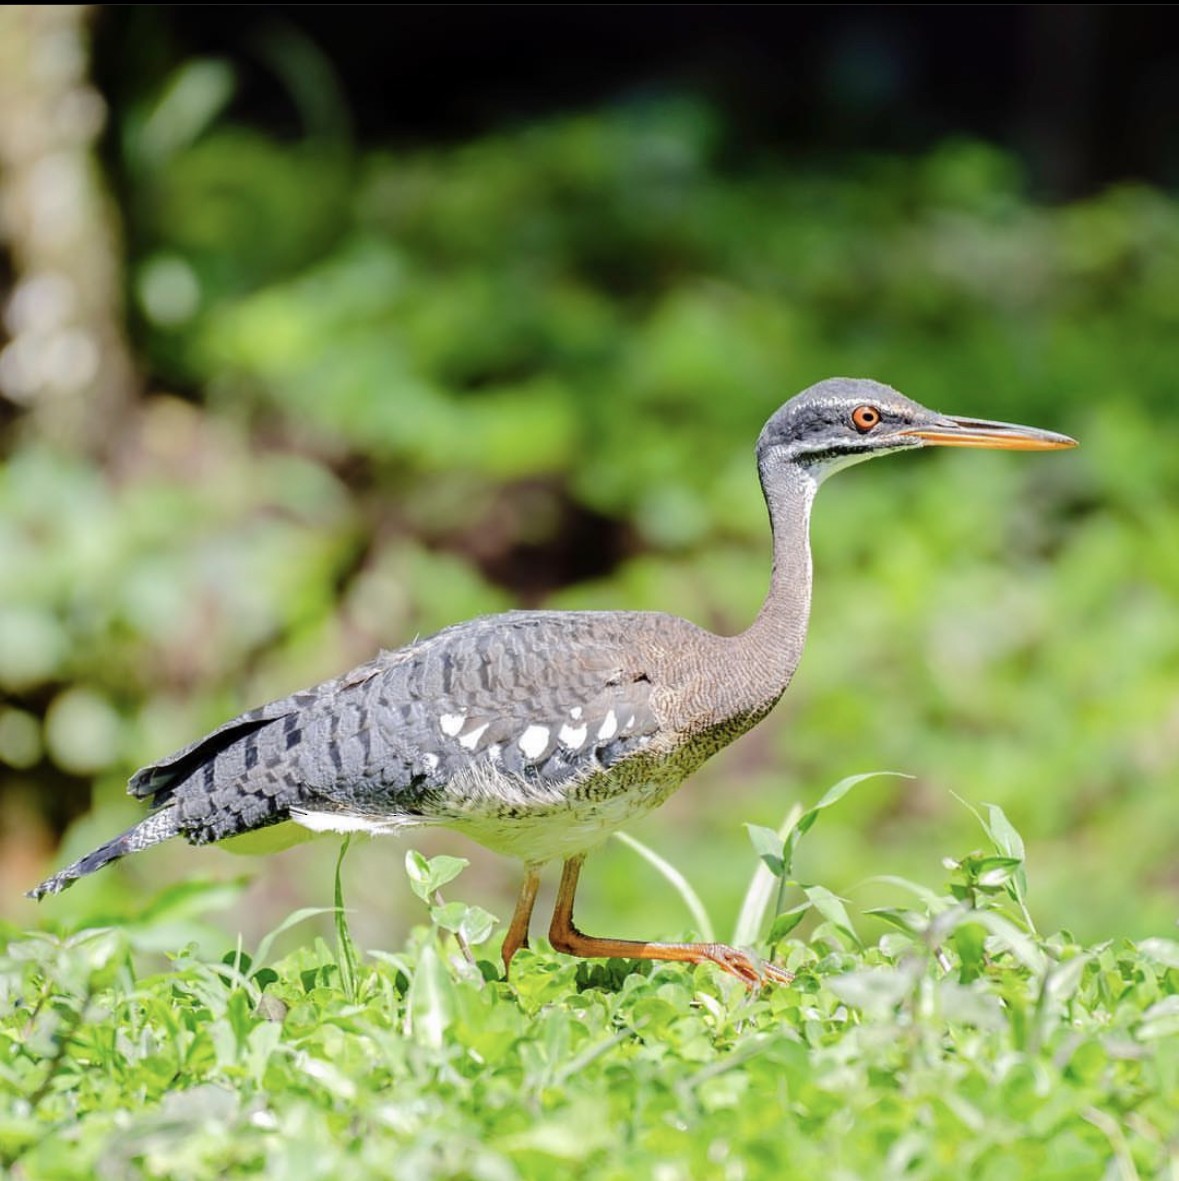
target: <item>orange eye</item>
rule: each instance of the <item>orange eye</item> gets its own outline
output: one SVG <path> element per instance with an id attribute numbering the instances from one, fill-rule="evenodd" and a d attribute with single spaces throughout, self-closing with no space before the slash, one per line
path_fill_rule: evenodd
<path id="1" fill-rule="evenodd" d="M 856 408 L 851 415 L 852 424 L 860 433 L 866 433 L 874 428 L 881 420 L 880 411 L 871 405 L 863 405 Z"/>

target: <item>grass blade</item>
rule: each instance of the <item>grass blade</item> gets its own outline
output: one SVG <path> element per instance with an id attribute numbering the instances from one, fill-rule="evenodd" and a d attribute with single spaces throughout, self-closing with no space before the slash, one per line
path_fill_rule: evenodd
<path id="1" fill-rule="evenodd" d="M 335 913 L 334 917 L 337 939 L 337 950 L 338 964 L 343 991 L 350 1001 L 355 1002 L 357 998 L 358 959 L 355 945 L 352 939 L 343 902 L 342 877 L 342 866 L 351 841 L 351 835 L 346 835 L 342 841 L 335 869 Z"/>
<path id="2" fill-rule="evenodd" d="M 296 910 L 263 937 L 258 946 L 251 967 L 255 971 L 267 962 L 274 943 L 279 936 L 298 924 L 308 919 L 332 912 L 332 907 L 307 907 Z"/>
<path id="3" fill-rule="evenodd" d="M 678 893 L 692 916 L 694 924 L 705 942 L 714 942 L 716 938 L 714 928 L 700 898 L 680 871 L 642 842 L 627 833 L 615 832 L 614 837 L 637 853 L 660 873 Z"/>

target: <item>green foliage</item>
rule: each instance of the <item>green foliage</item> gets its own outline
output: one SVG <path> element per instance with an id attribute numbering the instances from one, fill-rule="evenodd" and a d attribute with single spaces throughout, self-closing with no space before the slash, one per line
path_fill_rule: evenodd
<path id="1" fill-rule="evenodd" d="M 158 945 L 142 927 L 91 929 L 64 936 L 12 933 L 0 958 L 0 1090 L 8 1095 L 0 1122 L 0 1163 L 28 1181 L 106 1176 L 173 1179 L 270 1175 L 294 1178 L 544 1178 L 558 1168 L 584 1178 L 800 1177 L 1127 1178 L 1167 1175 L 1179 1165 L 1173 1117 L 1179 1098 L 1179 943 L 1163 939 L 1081 946 L 1066 933 L 1042 938 L 1024 921 L 1022 903 L 1008 890 L 1023 869 L 1015 829 L 994 809 L 984 824 L 992 850 L 954 860 L 946 893 L 894 879 L 912 903 L 889 914 L 891 929 L 871 945 L 862 941 L 844 910 L 833 918 L 810 886 L 809 900 L 825 918 L 806 941 L 774 935 L 772 952 L 796 974 L 792 983 L 752 994 L 711 967 L 574 962 L 542 948 L 520 951 L 509 983 L 490 960 L 468 963 L 438 921 L 415 930 L 403 952 L 346 963 L 319 940 L 265 968 L 238 949 L 218 963 L 183 950 L 159 973 L 144 967 L 144 954 Z M 406 867 L 413 889 L 429 905 L 463 867 L 459 860 L 409 854 Z"/>
<path id="2" fill-rule="evenodd" d="M 0 485 L 0 791 L 30 814 L 75 815 L 93 786 L 94 812 L 67 836 L 66 857 L 132 818 L 121 791 L 127 773 L 234 714 L 463 617 L 520 604 L 669 609 L 725 631 L 749 621 L 767 584 L 765 523 L 749 452 L 758 428 L 785 395 L 831 373 L 870 373 L 941 409 L 1035 422 L 1075 433 L 1084 446 L 1069 456 L 913 456 L 842 475 L 820 496 L 814 525 L 816 604 L 805 659 L 784 704 L 750 740 L 748 772 L 734 778 L 735 752 L 703 769 L 668 828 L 675 862 L 703 866 L 702 896 L 738 903 L 744 883 L 725 870 L 745 853 L 732 808 L 770 828 L 806 783 L 834 781 L 865 766 L 898 766 L 916 778 L 865 788 L 863 808 L 816 853 L 833 894 L 850 895 L 867 860 L 913 878 L 928 872 L 927 849 L 967 837 L 952 795 L 995 801 L 1037 845 L 1041 915 L 1088 938 L 1156 935 L 1174 922 L 1175 673 L 1179 666 L 1179 455 L 1170 413 L 1179 277 L 1179 204 L 1166 194 L 1128 185 L 1061 207 L 1032 204 L 1013 160 L 987 144 L 950 141 L 920 159 L 744 160 L 711 110 L 691 100 L 621 106 L 445 147 L 358 151 L 342 133 L 327 90 L 306 101 L 308 135 L 282 142 L 231 120 L 234 79 L 224 62 L 194 61 L 144 99 L 117 129 L 136 339 L 153 378 L 116 473 L 50 453 L 30 435 L 8 438 Z M 55 915 L 115 914 L 143 890 L 188 871 L 181 859 L 125 865 L 53 904 Z M 625 915 L 632 879 L 606 856 L 601 889 Z M 681 922 L 676 897 L 651 902 L 660 922 Z M 46 848 L 46 833 L 35 826 L 16 846 Z"/>

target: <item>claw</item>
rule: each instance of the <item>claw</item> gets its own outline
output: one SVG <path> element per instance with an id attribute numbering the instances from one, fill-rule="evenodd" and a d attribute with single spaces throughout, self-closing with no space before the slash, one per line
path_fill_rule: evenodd
<path id="1" fill-rule="evenodd" d="M 745 952 L 725 944 L 710 944 L 701 946 L 702 957 L 740 979 L 751 989 L 759 989 L 771 983 L 780 984 L 790 984 L 794 978 L 792 973 L 771 963 L 759 960 Z"/>

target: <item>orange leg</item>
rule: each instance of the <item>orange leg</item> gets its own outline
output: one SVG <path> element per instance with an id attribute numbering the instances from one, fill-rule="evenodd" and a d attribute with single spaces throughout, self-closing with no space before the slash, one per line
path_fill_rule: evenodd
<path id="1" fill-rule="evenodd" d="M 789 983 L 793 978 L 792 974 L 771 964 L 766 964 L 731 946 L 715 943 L 662 943 L 585 936 L 573 923 L 573 902 L 584 855 L 580 855 L 565 862 L 549 935 L 553 948 L 564 953 L 584 957 L 616 957 L 699 963 L 712 962 L 725 971 L 738 977 L 749 987 L 760 986 L 768 982 Z"/>
<path id="2" fill-rule="evenodd" d="M 512 958 L 519 949 L 528 945 L 528 928 L 535 902 L 539 884 L 539 873 L 534 869 L 527 866 L 524 879 L 513 916 L 503 944 L 501 953 L 504 963 L 506 976 Z"/>

